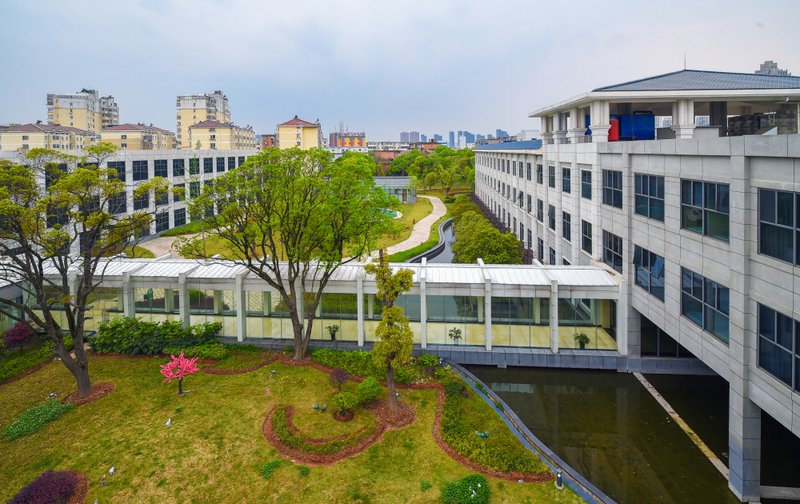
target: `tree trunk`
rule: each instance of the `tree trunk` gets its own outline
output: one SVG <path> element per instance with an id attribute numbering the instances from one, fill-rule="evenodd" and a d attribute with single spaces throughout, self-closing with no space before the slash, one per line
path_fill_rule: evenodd
<path id="1" fill-rule="evenodd" d="M 386 371 L 386 378 L 388 393 L 388 402 L 390 409 L 395 410 L 399 408 L 399 404 L 397 398 L 392 366 L 389 364 Z"/>
<path id="2" fill-rule="evenodd" d="M 63 344 L 56 345 L 55 352 L 73 376 L 75 378 L 77 389 L 77 397 L 82 398 L 88 395 L 91 389 L 91 385 L 88 366 L 88 361 L 80 362 L 73 358 Z"/>
<path id="3" fill-rule="evenodd" d="M 178 384 L 179 388 L 178 395 L 183 395 L 182 382 L 183 378 L 179 378 L 178 380 Z"/>

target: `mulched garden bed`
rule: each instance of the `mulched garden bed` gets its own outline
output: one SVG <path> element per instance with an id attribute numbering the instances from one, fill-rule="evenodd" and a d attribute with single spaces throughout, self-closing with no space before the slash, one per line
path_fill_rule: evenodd
<path id="1" fill-rule="evenodd" d="M 115 384 L 108 382 L 104 382 L 102 383 L 97 383 L 92 385 L 89 394 L 82 398 L 76 398 L 77 391 L 63 398 L 62 403 L 69 403 L 78 406 L 99 400 L 108 395 L 115 390 Z"/>

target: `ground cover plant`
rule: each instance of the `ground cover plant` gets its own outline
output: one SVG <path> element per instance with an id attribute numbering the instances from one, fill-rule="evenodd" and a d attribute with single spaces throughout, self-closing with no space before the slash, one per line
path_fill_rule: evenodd
<path id="1" fill-rule="evenodd" d="M 94 379 L 113 382 L 117 390 L 101 400 L 73 408 L 67 416 L 48 423 L 43 429 L 11 441 L 0 440 L 0 502 L 7 501 L 47 469 L 76 471 L 87 475 L 90 483 L 86 502 L 173 502 L 178 494 L 184 502 L 272 502 L 295 503 L 318 502 L 437 503 L 441 488 L 474 472 L 444 453 L 432 435 L 438 400 L 438 389 L 401 390 L 401 399 L 416 409 L 416 421 L 402 429 L 387 431 L 377 443 L 359 454 L 331 465 L 316 465 L 308 472 L 291 466 L 264 438 L 262 429 L 267 412 L 281 403 L 295 407 L 294 425 L 310 439 L 346 435 L 362 429 L 373 417 L 360 410 L 351 422 L 334 421 L 328 400 L 336 391 L 328 382 L 328 375 L 308 365 L 288 366 L 277 361 L 249 373 L 221 376 L 200 372 L 191 376 L 192 393 L 177 397 L 174 387 L 163 386 L 159 366 L 164 363 L 164 356 L 131 358 L 90 354 Z M 42 402 L 51 391 L 61 397 L 74 390 L 74 381 L 64 366 L 51 362 L 38 371 L 15 382 L 0 386 L 0 428 L 5 428 L 25 410 Z M 581 502 L 573 492 L 556 490 L 551 482 L 539 484 L 518 484 L 487 478 L 493 503 L 546 502 Z M 281 464 L 268 479 L 260 474 L 264 463 L 280 459 Z M 355 393 L 358 383 L 348 380 L 342 389 Z M 433 486 L 426 491 L 421 489 L 422 478 Z M 313 410 L 314 405 L 328 405 L 328 411 Z M 103 473 L 108 481 L 105 487 L 98 484 Z M 113 477 L 107 472 L 112 465 L 117 469 Z"/>
<path id="2" fill-rule="evenodd" d="M 72 404 L 63 404 L 55 400 L 50 400 L 40 405 L 35 406 L 26 410 L 12 423 L 3 430 L 3 438 L 6 440 L 12 440 L 26 435 L 41 429 L 48 423 L 57 419 L 73 408 Z"/>

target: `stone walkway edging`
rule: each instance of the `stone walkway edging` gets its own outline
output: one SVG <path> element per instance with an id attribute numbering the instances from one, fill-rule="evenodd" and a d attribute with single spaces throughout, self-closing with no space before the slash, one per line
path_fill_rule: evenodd
<path id="1" fill-rule="evenodd" d="M 470 372 L 458 364 L 445 359 L 446 363 L 471 387 L 473 391 L 486 401 L 491 408 L 496 411 L 515 435 L 523 444 L 528 449 L 535 452 L 548 467 L 554 472 L 561 469 L 564 484 L 570 487 L 580 496 L 591 503 L 606 504 L 616 504 L 616 502 L 563 460 L 533 434 L 511 408 L 493 391 Z M 478 388 L 477 383 L 482 385 L 483 391 Z"/>

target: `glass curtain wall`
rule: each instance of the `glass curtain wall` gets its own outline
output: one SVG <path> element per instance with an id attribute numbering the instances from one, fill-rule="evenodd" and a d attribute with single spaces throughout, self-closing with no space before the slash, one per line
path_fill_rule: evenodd
<path id="1" fill-rule="evenodd" d="M 607 350 L 613 350 L 617 349 L 616 336 L 616 301 L 599 299 L 559 299 L 558 307 L 559 313 L 559 348 Z M 582 336 L 589 339 L 581 345 Z"/>
<path id="2" fill-rule="evenodd" d="M 236 336 L 236 308 L 234 292 L 230 290 L 201 289 L 199 285 L 188 285 L 188 296 L 189 302 L 190 324 L 195 325 L 210 322 L 218 322 L 222 324 L 221 336 Z"/>
<path id="3" fill-rule="evenodd" d="M 485 345 L 484 298 L 473 296 L 451 296 L 427 295 L 427 340 L 428 344 Z"/>
<path id="4" fill-rule="evenodd" d="M 382 318 L 383 302 L 374 294 L 364 294 L 363 300 L 365 341 L 375 341 L 375 331 L 379 322 Z M 414 343 L 421 343 L 421 327 L 420 322 L 421 318 L 420 297 L 418 294 L 401 294 L 394 305 L 403 307 L 405 315 L 409 321 L 409 325 L 414 335 Z"/>
<path id="5" fill-rule="evenodd" d="M 550 347 L 549 327 L 549 298 L 492 297 L 492 346 Z"/>

